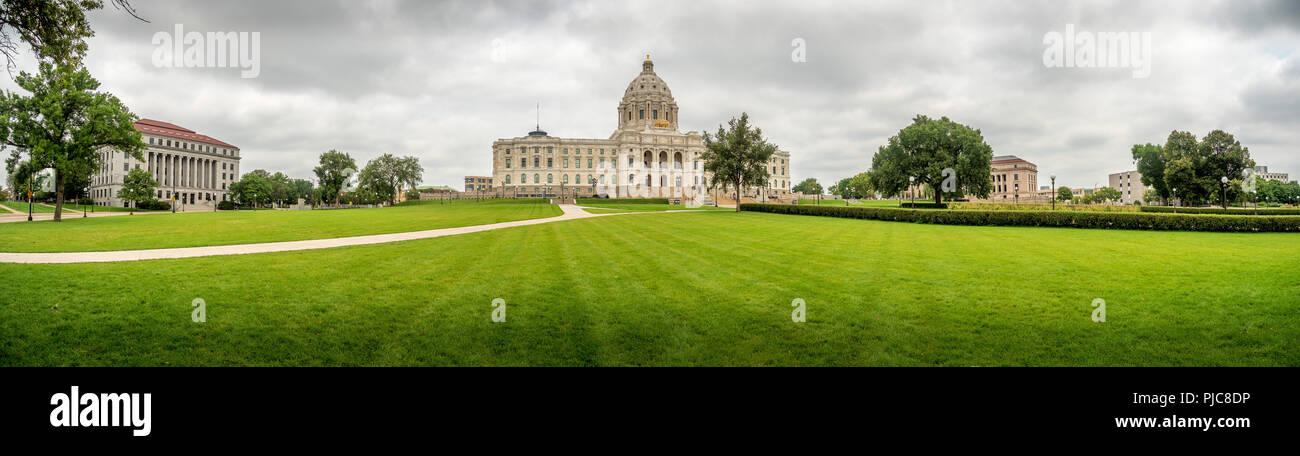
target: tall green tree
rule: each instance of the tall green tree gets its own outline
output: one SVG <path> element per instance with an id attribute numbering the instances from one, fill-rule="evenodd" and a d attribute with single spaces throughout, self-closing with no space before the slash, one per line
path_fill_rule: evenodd
<path id="1" fill-rule="evenodd" d="M 130 212 L 133 216 L 133 209 L 137 207 L 140 202 L 153 199 L 157 182 L 152 177 L 150 173 L 142 169 L 131 169 L 123 179 L 123 184 L 117 193 L 117 197 L 132 203 Z"/>
<path id="2" fill-rule="evenodd" d="M 869 173 L 865 172 L 853 176 L 849 180 L 849 189 L 855 196 L 855 198 L 865 198 L 874 194 L 874 190 L 871 186 Z"/>
<path id="3" fill-rule="evenodd" d="M 355 178 L 357 174 L 357 165 L 355 161 L 349 154 L 332 149 L 320 155 L 319 160 L 319 165 L 313 170 L 316 175 L 322 198 L 326 201 L 332 201 L 337 205 L 345 184 L 351 179 Z"/>
<path id="4" fill-rule="evenodd" d="M 233 199 L 243 205 L 259 206 L 272 202 L 272 186 L 269 173 L 264 170 L 254 170 L 256 171 L 245 174 L 237 181 L 231 184 L 230 191 Z"/>
<path id="5" fill-rule="evenodd" d="M 100 84 L 83 68 L 74 65 L 41 62 L 39 74 L 20 73 L 16 80 L 17 85 L 32 95 L 26 96 L 6 90 L 0 97 L 0 140 L 5 146 L 13 148 L 11 162 L 25 152 L 34 166 L 54 169 L 56 200 L 55 221 L 61 221 L 65 186 L 70 176 L 75 179 L 88 176 L 98 169 L 100 148 L 113 148 L 142 160 L 145 145 L 133 125 L 136 118 L 119 99 L 109 93 L 96 91 Z"/>
<path id="6" fill-rule="evenodd" d="M 931 119 L 922 114 L 913 118 L 913 123 L 888 140 L 888 144 L 879 148 L 872 161 L 872 186 L 890 198 L 908 189 L 910 176 L 915 179 L 915 184 L 932 188 L 934 201 L 941 204 L 945 197 L 954 198 L 970 195 L 986 198 L 992 190 L 991 169 L 992 149 L 984 140 L 980 131 L 952 121 L 946 117 Z M 953 179 L 952 191 L 945 191 L 943 184 L 949 178 Z M 954 174 L 950 176 L 944 174 L 944 169 L 953 168 Z"/>
<path id="7" fill-rule="evenodd" d="M 803 180 L 792 188 L 792 192 L 798 193 L 802 193 L 806 195 L 819 194 L 821 193 L 821 186 L 816 179 L 811 177 Z M 813 191 L 815 187 L 817 190 Z"/>
<path id="8" fill-rule="evenodd" d="M 359 175 L 359 184 L 370 196 L 379 201 L 384 201 L 394 204 L 399 191 L 403 188 L 415 188 L 422 180 L 423 169 L 415 157 L 396 157 L 390 154 L 384 154 L 367 163 Z"/>
<path id="9" fill-rule="evenodd" d="M 19 46 L 15 38 L 30 45 L 38 59 L 70 63 L 79 62 L 87 49 L 85 39 L 94 35 L 85 13 L 104 7 L 104 1 L 98 0 L 0 0 L 0 54 L 4 54 L 9 70 L 13 69 Z M 114 7 L 140 19 L 131 5 L 128 0 L 111 0 Z"/>
<path id="10" fill-rule="evenodd" d="M 1073 192 L 1069 187 L 1065 186 L 1060 186 L 1057 191 L 1057 200 L 1062 202 L 1067 201 L 1071 201 L 1073 198 Z"/>
<path id="11" fill-rule="evenodd" d="M 1199 142 L 1191 132 L 1179 131 L 1171 132 L 1164 147 L 1163 160 L 1165 164 L 1164 173 L 1165 185 L 1172 191 L 1178 189 L 1172 196 L 1190 204 L 1200 204 L 1212 201 L 1220 201 L 1226 205 L 1227 201 L 1234 201 L 1241 196 L 1240 184 L 1243 177 L 1242 170 L 1253 168 L 1254 163 L 1249 154 L 1249 150 L 1241 145 L 1232 135 L 1220 130 L 1213 130 Z M 1226 186 L 1219 180 L 1226 176 L 1230 181 Z M 1226 191 L 1226 200 L 1222 195 Z"/>
<path id="12" fill-rule="evenodd" d="M 766 186 L 770 175 L 766 166 L 777 149 L 776 145 L 769 143 L 763 136 L 760 128 L 750 126 L 747 113 L 742 112 L 740 119 L 732 118 L 726 127 L 720 125 L 715 135 L 705 132 L 703 139 L 705 150 L 701 156 L 704 161 L 704 170 L 714 176 L 708 183 L 710 189 L 731 187 L 735 191 L 736 211 L 740 211 L 740 201 L 742 189 Z"/>
<path id="13" fill-rule="evenodd" d="M 1165 180 L 1165 161 L 1164 150 L 1162 146 L 1148 143 L 1143 145 L 1134 145 L 1131 150 L 1132 157 L 1137 165 L 1137 170 L 1141 175 L 1141 181 L 1144 186 L 1155 190 L 1157 196 L 1163 203 L 1167 204 L 1170 197 L 1169 187 Z M 1149 205 L 1154 201 L 1143 201 Z"/>

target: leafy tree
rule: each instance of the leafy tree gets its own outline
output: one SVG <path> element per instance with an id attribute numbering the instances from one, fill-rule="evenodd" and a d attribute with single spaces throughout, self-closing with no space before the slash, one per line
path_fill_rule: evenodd
<path id="1" fill-rule="evenodd" d="M 355 160 L 348 154 L 332 149 L 320 155 L 319 160 L 319 165 L 313 170 L 317 178 L 321 192 L 322 201 L 332 201 L 337 205 L 345 183 L 357 174 L 357 166 Z"/>
<path id="2" fill-rule="evenodd" d="M 730 187 L 735 190 L 736 212 L 740 211 L 740 198 L 742 190 L 746 188 L 767 186 L 769 173 L 766 165 L 778 147 L 768 142 L 763 136 L 760 128 L 751 128 L 747 114 L 743 112 L 739 119 L 733 118 L 729 121 L 727 128 L 720 125 L 716 133 L 712 135 L 705 131 L 703 138 L 705 150 L 702 156 L 705 171 L 712 174 L 713 178 L 708 183 L 709 189 Z"/>
<path id="3" fill-rule="evenodd" d="M 415 157 L 395 157 L 390 154 L 384 154 L 367 163 L 359 175 L 359 186 L 376 202 L 385 201 L 391 204 L 396 202 L 396 197 L 400 188 L 413 188 L 420 183 L 423 170 Z"/>
<path id="4" fill-rule="evenodd" d="M 1143 185 L 1151 189 L 1155 190 L 1156 198 L 1146 199 L 1147 204 L 1158 200 L 1167 203 L 1170 196 L 1169 187 L 1165 180 L 1165 162 L 1164 149 L 1161 145 L 1148 144 L 1142 145 L 1134 145 L 1131 151 L 1132 157 L 1137 164 L 1137 170 L 1141 175 L 1141 181 Z"/>
<path id="5" fill-rule="evenodd" d="M 272 187 L 269 174 L 263 170 L 256 170 L 242 176 L 241 179 L 231 184 L 230 191 L 233 199 L 237 201 L 242 205 L 248 205 L 257 206 L 270 203 L 271 199 Z"/>
<path id="6" fill-rule="evenodd" d="M 1074 198 L 1072 190 L 1066 186 L 1060 186 L 1057 191 L 1057 200 L 1062 202 L 1066 201 L 1070 201 Z"/>
<path id="7" fill-rule="evenodd" d="M 872 161 L 872 187 L 888 197 L 899 195 L 909 187 L 909 177 L 915 177 L 915 184 L 932 188 L 934 201 L 941 204 L 944 197 L 955 198 L 968 194 L 986 198 L 992 190 L 991 169 L 992 149 L 984 140 L 980 131 L 952 121 L 945 117 L 935 120 L 919 114 L 913 119 L 913 123 L 889 139 L 888 145 L 880 147 Z M 942 171 L 951 167 L 955 172 L 955 190 L 951 192 L 941 191 L 945 177 Z"/>
<path id="8" fill-rule="evenodd" d="M 29 44 L 40 61 L 47 59 L 68 63 L 79 62 L 87 48 L 85 40 L 94 34 L 86 17 L 86 12 L 103 8 L 104 2 L 100 0 L 6 0 L 0 3 L 0 51 L 6 58 L 9 70 L 13 69 L 18 47 L 16 37 Z M 123 10 L 134 17 L 139 18 L 128 0 L 110 0 L 117 9 Z"/>
<path id="9" fill-rule="evenodd" d="M 1165 185 L 1171 190 L 1171 196 L 1191 204 L 1198 204 L 1213 200 L 1220 201 L 1226 206 L 1226 202 L 1240 198 L 1240 185 L 1243 170 L 1254 167 L 1254 161 L 1250 159 L 1249 152 L 1231 134 L 1215 129 L 1198 142 L 1192 133 L 1181 131 L 1172 131 L 1164 147 L 1163 160 L 1165 164 L 1164 173 Z M 1225 189 L 1220 181 L 1223 176 L 1230 180 L 1226 187 L 1228 198 L 1224 199 L 1220 193 Z M 1176 195 L 1172 190 L 1177 189 Z"/>
<path id="10" fill-rule="evenodd" d="M 1095 191 L 1091 196 L 1091 202 L 1100 203 L 1122 200 L 1122 193 L 1116 189 L 1109 187 L 1105 187 Z"/>
<path id="11" fill-rule="evenodd" d="M 296 204 L 299 197 L 305 200 L 309 203 L 314 203 L 314 196 L 315 194 L 312 182 L 305 179 L 294 179 L 292 182 L 293 189 L 291 199 L 293 200 L 291 204 Z"/>
<path id="12" fill-rule="evenodd" d="M 132 203 L 130 212 L 133 216 L 133 209 L 138 207 L 140 202 L 153 199 L 155 188 L 158 184 L 152 177 L 150 173 L 142 169 L 131 169 L 123 179 L 123 185 L 117 193 L 117 197 Z"/>
<path id="13" fill-rule="evenodd" d="M 855 195 L 855 198 L 865 198 L 873 195 L 874 191 L 871 186 L 869 173 L 863 172 L 851 177 L 848 185 L 851 193 Z"/>
<path id="14" fill-rule="evenodd" d="M 1167 204 L 1167 198 L 1161 197 L 1159 193 L 1156 189 L 1152 188 L 1148 188 L 1144 193 L 1142 200 L 1143 204 L 1151 205 L 1157 202 L 1162 202 L 1162 204 Z"/>
<path id="15" fill-rule="evenodd" d="M 33 95 L 24 96 L 6 90 L 0 97 L 0 142 L 14 149 L 10 161 L 15 161 L 21 152 L 26 152 L 33 166 L 54 169 L 54 184 L 56 195 L 56 209 L 54 220 L 61 221 L 66 181 L 88 176 L 98 169 L 99 149 L 106 148 L 118 149 L 142 161 L 145 144 L 133 125 L 136 118 L 114 95 L 95 91 L 100 85 L 84 68 L 67 64 L 42 62 L 37 76 L 22 72 L 16 80 L 17 85 Z"/>
<path id="16" fill-rule="evenodd" d="M 1229 177 L 1229 183 L 1219 190 L 1226 191 L 1228 199 L 1220 198 L 1225 209 L 1229 201 L 1238 201 L 1243 195 L 1241 183 L 1246 169 L 1253 169 L 1255 162 L 1250 157 L 1248 148 L 1243 147 L 1232 135 L 1221 130 L 1214 130 L 1205 136 L 1199 144 L 1201 155 L 1205 158 L 1206 178 L 1216 182 L 1222 177 Z"/>
<path id="17" fill-rule="evenodd" d="M 815 178 L 807 178 L 797 184 L 791 190 L 797 193 L 802 193 L 806 195 L 817 194 L 821 194 L 821 187 Z M 813 191 L 814 186 L 819 190 Z"/>
<path id="18" fill-rule="evenodd" d="M 0 201 L 11 201 L 11 196 L 10 191 L 6 189 L 0 188 Z"/>

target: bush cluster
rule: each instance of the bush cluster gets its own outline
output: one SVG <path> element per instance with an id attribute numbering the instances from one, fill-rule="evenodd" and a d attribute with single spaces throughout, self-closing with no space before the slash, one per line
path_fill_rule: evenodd
<path id="1" fill-rule="evenodd" d="M 218 210 L 235 210 L 235 204 L 231 201 L 220 201 L 217 205 Z"/>
<path id="2" fill-rule="evenodd" d="M 944 203 L 922 202 L 913 203 L 911 202 L 901 202 L 898 207 L 904 208 L 925 209 L 948 209 L 948 204 Z"/>
<path id="3" fill-rule="evenodd" d="M 740 210 L 784 214 L 808 215 L 952 225 L 1070 227 L 1079 228 L 1239 232 L 1300 232 L 1300 216 L 1225 217 L 1212 215 L 1159 214 L 1153 213 L 1049 211 L 1037 212 L 995 211 L 935 211 L 889 208 L 788 205 L 745 203 Z"/>
<path id="4" fill-rule="evenodd" d="M 1202 208 L 1158 206 L 1142 206 L 1140 212 L 1159 213 L 1202 214 L 1235 215 L 1266 215 L 1300 215 L 1300 208 L 1277 208 L 1261 207 L 1257 209 L 1251 208 L 1230 208 L 1226 210 L 1221 207 L 1217 208 L 1208 207 Z"/>
<path id="5" fill-rule="evenodd" d="M 950 202 L 949 207 L 955 210 L 1008 210 L 1012 211 L 1039 210 L 1053 210 L 1052 203 L 1011 203 L 989 202 Z M 1135 212 L 1139 211 L 1139 206 L 1131 205 L 1089 204 L 1067 204 L 1059 201 L 1055 206 L 1055 210 L 1080 211 L 1125 212 Z"/>
<path id="6" fill-rule="evenodd" d="M 137 203 L 137 209 L 154 210 L 170 210 L 171 206 L 169 201 L 167 201 L 152 199 L 154 200 L 145 200 Z"/>

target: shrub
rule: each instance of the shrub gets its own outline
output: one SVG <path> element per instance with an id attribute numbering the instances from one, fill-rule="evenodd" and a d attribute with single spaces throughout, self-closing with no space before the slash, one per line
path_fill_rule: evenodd
<path id="1" fill-rule="evenodd" d="M 907 202 L 903 202 L 897 206 L 901 208 L 924 209 L 948 209 L 948 204 L 944 203 L 922 202 L 915 203 Z"/>
<path id="2" fill-rule="evenodd" d="M 949 204 L 950 208 L 956 210 L 992 210 L 1027 211 L 1040 210 L 1047 211 L 1052 210 L 1052 203 L 1008 203 L 986 202 L 954 202 Z M 1079 211 L 1127 212 L 1138 212 L 1138 206 L 1098 204 L 1066 204 L 1058 201 L 1054 210 Z"/>
<path id="3" fill-rule="evenodd" d="M 607 204 L 611 203 L 626 204 L 650 204 L 665 205 L 669 204 L 668 198 L 577 198 L 577 204 Z"/>
<path id="4" fill-rule="evenodd" d="M 741 205 L 741 210 L 785 214 L 826 216 L 890 221 L 958 225 L 1025 226 L 1150 230 L 1217 231 L 1226 232 L 1300 232 L 1300 216 L 1225 217 L 1212 215 L 1198 215 L 1113 212 L 1047 211 L 1039 212 L 1001 211 L 921 211 L 895 208 L 786 205 L 747 203 Z"/>
<path id="5" fill-rule="evenodd" d="M 1221 207 L 1217 208 L 1208 207 L 1204 208 L 1177 207 L 1159 206 L 1144 206 L 1140 208 L 1141 212 L 1158 213 L 1203 214 L 1234 215 L 1300 215 L 1300 208 L 1275 208 L 1261 207 L 1257 210 L 1253 208 L 1230 208 L 1226 210 Z"/>
<path id="6" fill-rule="evenodd" d="M 153 199 L 137 202 L 137 209 L 150 210 L 170 210 L 171 208 L 170 202 L 160 200 Z"/>
<path id="7" fill-rule="evenodd" d="M 220 201 L 217 205 L 217 210 L 234 210 L 235 206 L 233 202 L 228 200 L 226 201 Z"/>

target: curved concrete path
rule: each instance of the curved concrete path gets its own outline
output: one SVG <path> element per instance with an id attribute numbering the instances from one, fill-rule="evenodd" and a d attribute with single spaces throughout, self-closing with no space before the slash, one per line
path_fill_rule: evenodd
<path id="1" fill-rule="evenodd" d="M 681 210 L 595 214 L 589 213 L 574 205 L 560 204 L 563 215 L 547 218 L 524 220 L 481 225 L 395 233 L 323 239 L 215 246 L 138 250 L 87 252 L 20 253 L 0 253 L 0 263 L 53 264 L 111 262 L 202 257 L 228 255 L 281 252 L 376 244 L 433 238 L 520 226 L 534 225 L 559 221 L 618 215 L 671 212 L 719 212 L 715 211 Z"/>

